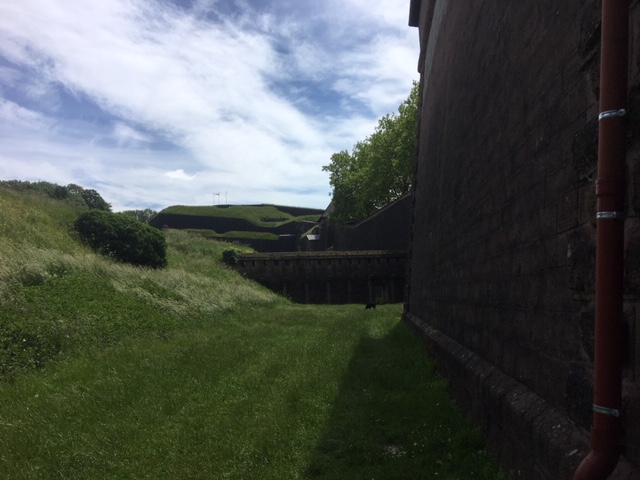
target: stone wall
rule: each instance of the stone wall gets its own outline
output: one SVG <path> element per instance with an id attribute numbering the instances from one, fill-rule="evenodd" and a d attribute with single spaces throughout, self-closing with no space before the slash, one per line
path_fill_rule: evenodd
<path id="1" fill-rule="evenodd" d="M 406 252 L 317 252 L 238 254 L 235 267 L 241 274 L 258 282 L 270 289 L 300 303 L 329 303 L 333 304 L 348 303 L 393 303 L 402 302 L 404 298 L 406 259 Z"/>
<path id="2" fill-rule="evenodd" d="M 321 223 L 322 249 L 331 248 L 337 251 L 380 250 L 406 250 L 408 247 L 411 217 L 412 195 L 405 195 L 367 218 L 354 224 L 347 224 L 339 226 L 333 225 L 330 221 Z"/>
<path id="3" fill-rule="evenodd" d="M 591 424 L 595 253 L 595 180 L 599 78 L 600 2 L 593 0 L 541 0 L 533 2 L 414 0 L 411 19 L 420 25 L 421 110 L 411 239 L 409 284 L 405 319 L 424 338 L 460 399 L 472 409 L 504 463 L 520 470 L 523 478 L 569 478 L 586 451 L 587 430 Z M 639 337 L 636 333 L 640 311 L 640 148 L 639 119 L 640 63 L 640 2 L 631 1 L 629 178 L 625 294 L 625 456 L 619 468 L 631 472 L 640 464 Z"/>

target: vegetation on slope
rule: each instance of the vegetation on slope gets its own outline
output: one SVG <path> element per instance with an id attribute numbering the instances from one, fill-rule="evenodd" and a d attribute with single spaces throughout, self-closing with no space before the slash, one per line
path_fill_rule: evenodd
<path id="1" fill-rule="evenodd" d="M 34 182 L 15 180 L 8 180 L 6 181 L 0 181 L 0 187 L 13 190 L 19 192 L 42 195 L 78 207 L 85 207 L 94 210 L 111 211 L 111 205 L 107 203 L 97 191 L 92 189 L 87 189 L 75 184 L 71 184 L 64 186 L 45 181 Z"/>
<path id="2" fill-rule="evenodd" d="M 117 263 L 93 253 L 80 242 L 73 229 L 73 222 L 84 210 L 37 195 L 20 194 L 0 188 L 0 206 L 3 216 L 0 232 L 0 318 L 4 319 L 0 326 L 0 375 L 10 376 L 25 369 L 40 368 L 53 358 L 91 346 L 104 346 L 141 334 L 163 335 L 178 327 L 181 318 L 188 314 L 188 320 L 215 312 L 229 310 L 240 304 L 267 304 L 280 301 L 276 295 L 246 281 L 216 260 L 221 258 L 223 246 L 183 232 L 168 232 L 169 245 L 167 254 L 170 266 L 164 272 Z"/>
<path id="3" fill-rule="evenodd" d="M 448 396 L 446 383 L 439 379 L 418 342 L 399 321 L 401 305 L 382 306 L 373 311 L 357 306 L 296 306 L 229 270 L 220 261 L 226 246 L 182 231 L 167 231 L 168 265 L 164 270 L 141 268 L 113 262 L 90 251 L 79 242 L 71 226 L 79 210 L 52 200 L 0 190 L 0 299 L 0 478 L 25 479 L 72 478 L 238 479 L 449 478 L 502 478 L 482 445 L 480 433 Z"/>
<path id="4" fill-rule="evenodd" d="M 225 218 L 233 218 L 244 219 L 257 226 L 270 227 L 276 227 L 289 222 L 296 221 L 317 221 L 321 213 L 320 211 L 316 214 L 296 216 L 281 210 L 276 205 L 246 205 L 216 206 L 186 206 L 179 205 L 168 207 L 159 213 L 202 216 Z"/>
<path id="5" fill-rule="evenodd" d="M 166 241 L 162 232 L 130 216 L 95 210 L 91 210 L 80 215 L 74 223 L 75 230 L 85 243 L 99 253 L 115 260 L 135 265 L 156 268 L 162 268 L 166 266 Z"/>

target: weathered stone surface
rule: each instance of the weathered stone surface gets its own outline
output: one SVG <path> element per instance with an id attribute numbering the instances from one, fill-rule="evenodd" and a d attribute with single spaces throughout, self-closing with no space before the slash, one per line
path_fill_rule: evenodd
<path id="1" fill-rule="evenodd" d="M 444 373 L 451 378 L 453 391 L 475 412 L 505 462 L 520 470 L 525 478 L 567 478 L 584 455 L 583 441 L 591 420 L 594 329 L 597 147 L 601 2 L 576 0 L 527 2 L 415 0 L 425 8 L 434 7 L 433 24 L 421 26 L 421 32 L 429 32 L 422 45 L 422 102 L 418 146 L 405 318 L 427 337 L 426 343 Z M 625 367 L 625 400 L 629 406 L 640 404 L 637 319 L 640 303 L 640 228 L 637 221 L 640 210 L 640 116 L 636 111 L 640 96 L 640 1 L 630 2 L 631 23 L 629 87 L 628 212 L 625 239 Z M 640 420 L 638 409 L 626 409 L 625 459 L 620 465 L 640 465 Z M 472 373 L 484 361 L 493 369 L 479 378 Z M 533 405 L 543 405 L 542 414 Z"/>
<path id="2" fill-rule="evenodd" d="M 297 252 L 238 254 L 235 267 L 241 274 L 258 282 L 270 289 L 300 303 L 395 303 L 403 301 L 406 263 L 406 252 L 358 251 L 360 252 Z"/>

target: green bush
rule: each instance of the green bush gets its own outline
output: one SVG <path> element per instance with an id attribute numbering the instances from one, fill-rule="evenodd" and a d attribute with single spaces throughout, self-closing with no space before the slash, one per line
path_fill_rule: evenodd
<path id="1" fill-rule="evenodd" d="M 125 215 L 98 210 L 91 210 L 80 215 L 74 225 L 77 232 L 94 250 L 113 259 L 135 265 L 156 268 L 162 268 L 167 265 L 166 254 L 166 242 L 162 233 L 158 230 L 140 222 L 135 219 Z"/>
<path id="2" fill-rule="evenodd" d="M 224 251 L 223 252 L 223 262 L 228 265 L 232 266 L 236 266 L 238 263 L 239 258 L 239 254 L 242 253 L 235 250 L 226 250 Z"/>

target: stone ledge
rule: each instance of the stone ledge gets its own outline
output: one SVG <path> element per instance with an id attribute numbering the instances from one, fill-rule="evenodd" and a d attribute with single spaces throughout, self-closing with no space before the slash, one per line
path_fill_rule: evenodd
<path id="1" fill-rule="evenodd" d="M 458 400 L 470 409 L 474 418 L 483 428 L 488 445 L 506 468 L 515 470 L 522 479 L 546 479 L 571 478 L 576 468 L 590 449 L 586 432 L 550 406 L 543 398 L 474 353 L 410 313 L 406 312 L 403 317 L 405 322 L 424 343 L 436 362 L 439 370 L 451 383 L 451 387 Z"/>

